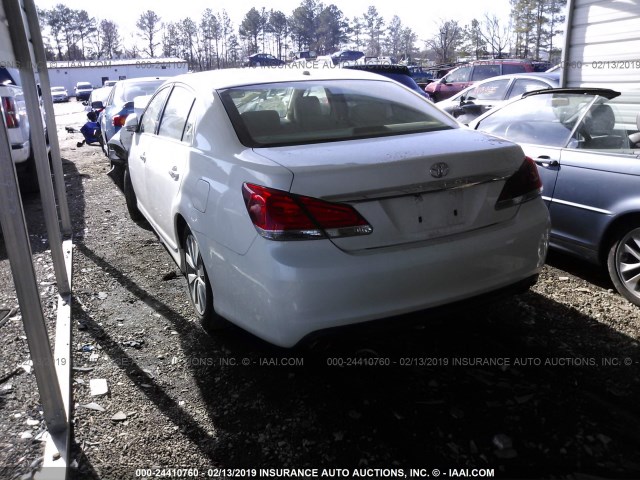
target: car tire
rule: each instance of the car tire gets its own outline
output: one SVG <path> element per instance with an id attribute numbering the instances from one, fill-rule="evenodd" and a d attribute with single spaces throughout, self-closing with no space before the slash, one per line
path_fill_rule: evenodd
<path id="1" fill-rule="evenodd" d="M 126 206 L 130 217 L 133 221 L 137 223 L 141 222 L 145 219 L 137 206 L 137 199 L 130 177 L 130 173 L 127 167 L 124 172 L 123 186 L 123 190 L 125 198 Z"/>
<path id="2" fill-rule="evenodd" d="M 640 281 L 638 277 L 640 274 L 640 226 L 630 226 L 620 231 L 615 239 L 609 251 L 607 261 L 608 272 L 613 283 L 618 292 L 633 304 L 640 306 Z"/>
<path id="3" fill-rule="evenodd" d="M 190 229 L 186 227 L 182 236 L 184 275 L 187 281 L 187 291 L 191 305 L 196 315 L 201 322 L 204 329 L 208 331 L 220 330 L 226 323 L 226 320 L 217 314 L 213 307 L 213 293 L 210 281 L 204 265 L 199 245 L 195 236 Z"/>

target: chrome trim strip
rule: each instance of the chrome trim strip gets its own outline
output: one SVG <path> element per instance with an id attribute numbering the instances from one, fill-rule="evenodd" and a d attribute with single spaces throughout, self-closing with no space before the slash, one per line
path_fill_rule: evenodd
<path id="1" fill-rule="evenodd" d="M 474 176 L 423 183 L 411 185 L 393 190 L 375 190 L 355 192 L 347 196 L 343 195 L 327 196 L 322 198 L 327 201 L 356 203 L 380 199 L 388 199 L 411 195 L 419 195 L 443 191 L 467 188 L 483 184 L 504 181 L 511 175 L 479 175 Z"/>
<path id="2" fill-rule="evenodd" d="M 578 208 L 595 212 L 607 215 L 612 215 L 613 212 L 606 210 L 593 207 L 577 203 L 561 200 L 554 198 L 542 197 L 546 200 L 548 200 L 554 203 L 558 203 L 560 204 Z"/>

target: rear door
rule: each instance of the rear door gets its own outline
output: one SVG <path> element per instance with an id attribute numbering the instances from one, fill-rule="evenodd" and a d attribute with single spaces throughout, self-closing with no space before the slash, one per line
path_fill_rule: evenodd
<path id="1" fill-rule="evenodd" d="M 195 97 L 192 91 L 181 85 L 176 85 L 169 96 L 160 120 L 156 138 L 153 143 L 149 144 L 145 175 L 146 191 L 149 203 L 149 212 L 152 218 L 157 232 L 171 248 L 177 248 L 177 240 L 175 236 L 174 219 L 180 186 L 185 175 L 191 148 L 190 145 L 189 128 L 184 138 L 185 127 L 189 121 L 189 116 Z"/>

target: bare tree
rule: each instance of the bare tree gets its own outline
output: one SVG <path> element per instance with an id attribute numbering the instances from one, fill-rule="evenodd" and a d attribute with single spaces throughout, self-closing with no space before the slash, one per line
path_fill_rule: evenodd
<path id="1" fill-rule="evenodd" d="M 152 58 L 155 56 L 156 47 L 161 44 L 157 40 L 161 27 L 161 19 L 156 13 L 151 10 L 146 10 L 139 18 L 136 23 L 136 25 L 139 30 L 138 34 L 145 42 L 145 47 L 142 51 Z"/>
<path id="2" fill-rule="evenodd" d="M 441 21 L 438 29 L 438 33 L 431 39 L 426 41 L 426 45 L 434 51 L 439 62 L 446 63 L 456 61 L 456 52 L 463 40 L 463 28 L 459 26 L 458 22 L 453 20 Z"/>
<path id="3" fill-rule="evenodd" d="M 509 25 L 502 25 L 499 18 L 495 14 L 490 17 L 489 14 L 485 14 L 484 27 L 482 31 L 482 35 L 491 50 L 492 54 L 494 58 L 503 58 L 503 53 L 509 44 L 511 36 Z"/>

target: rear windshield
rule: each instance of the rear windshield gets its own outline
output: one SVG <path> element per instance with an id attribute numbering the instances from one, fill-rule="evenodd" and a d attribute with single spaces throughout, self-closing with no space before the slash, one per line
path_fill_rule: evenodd
<path id="1" fill-rule="evenodd" d="M 418 133 L 455 128 L 455 124 L 426 100 L 422 99 L 391 82 L 370 80 L 341 80 L 334 81 L 282 83 L 244 86 L 219 91 L 222 101 L 241 142 L 250 147 L 280 146 Z"/>
<path id="2" fill-rule="evenodd" d="M 165 79 L 160 79 L 162 80 L 146 81 L 138 83 L 122 84 L 122 88 L 118 90 L 120 91 L 119 100 L 122 102 L 128 102 L 132 101 L 136 98 L 134 97 L 151 95 L 155 92 L 157 88 L 165 82 Z"/>

